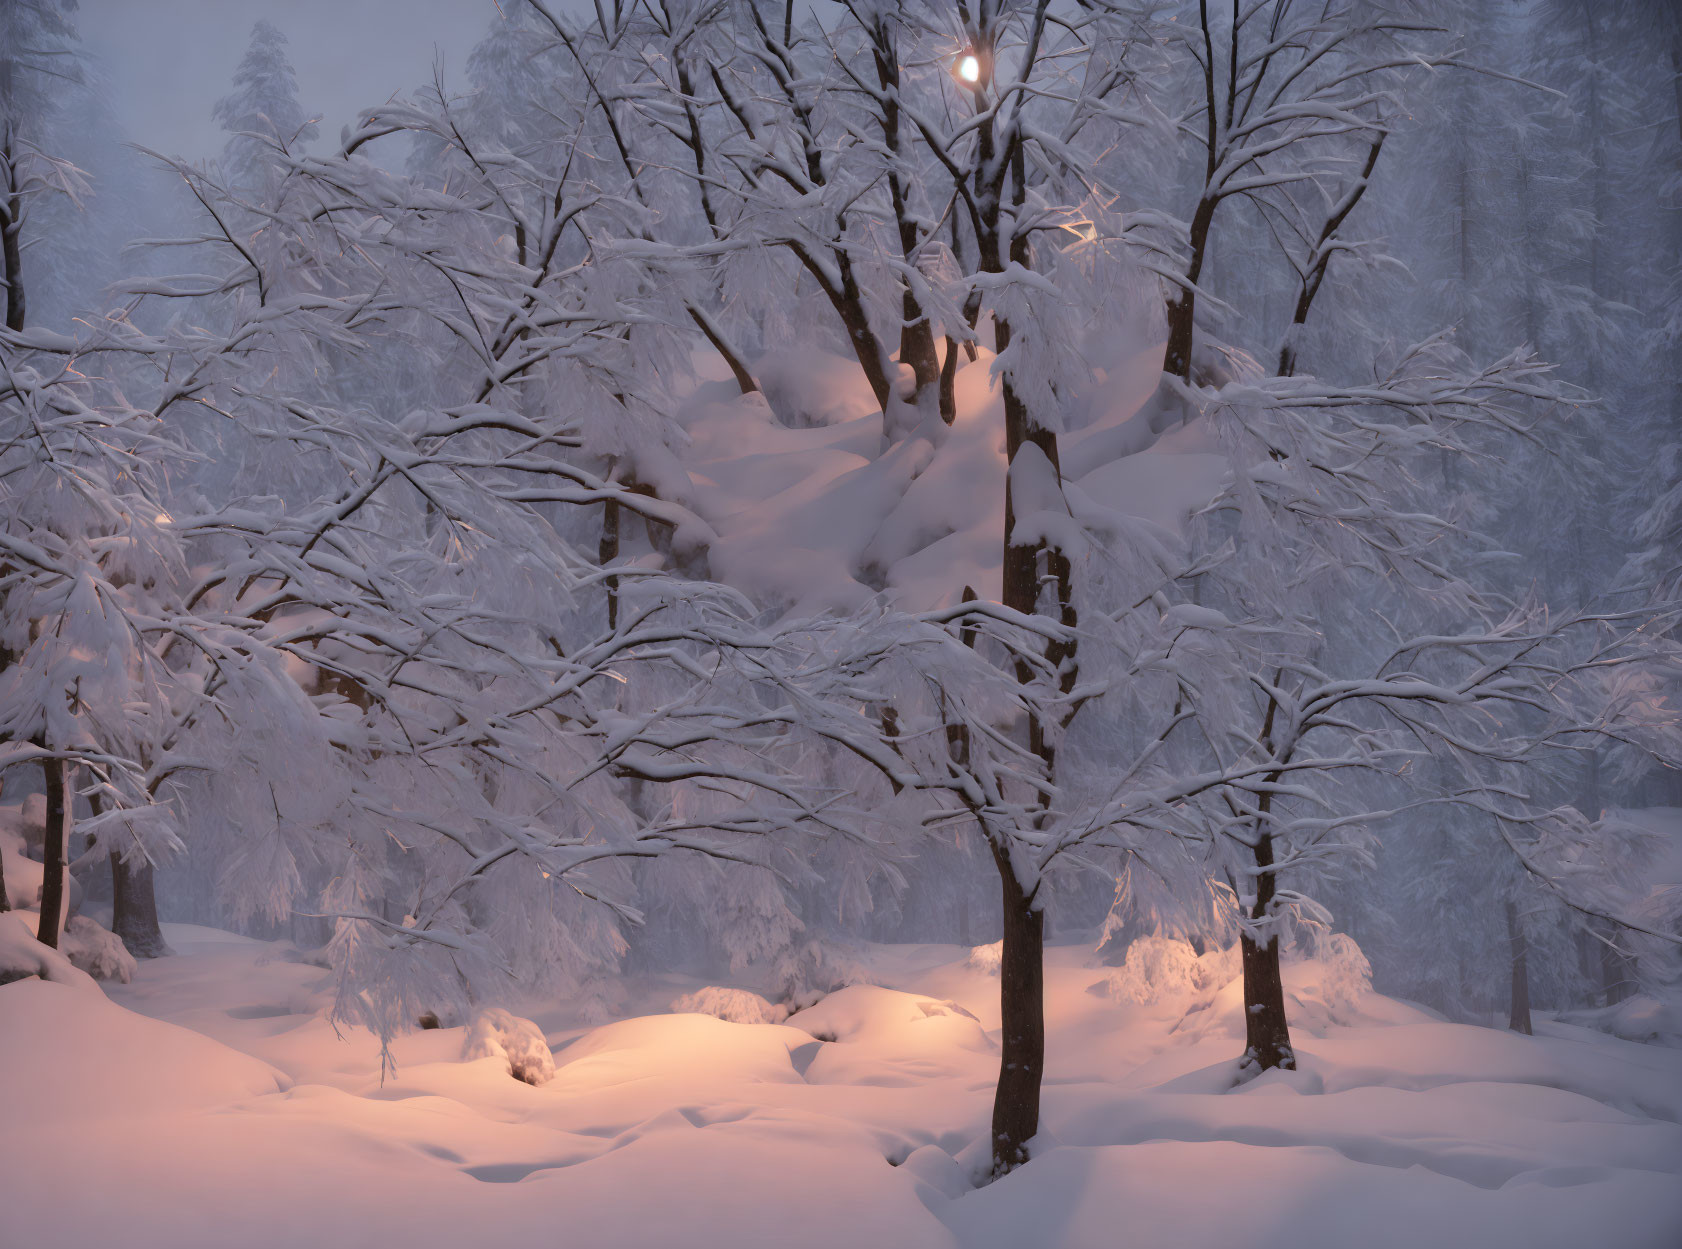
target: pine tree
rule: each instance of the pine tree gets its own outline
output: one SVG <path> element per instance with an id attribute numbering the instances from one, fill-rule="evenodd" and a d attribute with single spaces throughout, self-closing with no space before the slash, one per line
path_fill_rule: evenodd
<path id="1" fill-rule="evenodd" d="M 261 18 L 254 24 L 248 48 L 235 73 L 231 92 L 216 102 L 212 115 L 230 135 L 220 160 L 229 184 L 248 194 L 259 194 L 276 169 L 275 156 L 282 152 L 296 152 L 319 135 L 316 123 L 299 102 L 295 75 L 287 54 L 287 39 L 276 26 Z"/>

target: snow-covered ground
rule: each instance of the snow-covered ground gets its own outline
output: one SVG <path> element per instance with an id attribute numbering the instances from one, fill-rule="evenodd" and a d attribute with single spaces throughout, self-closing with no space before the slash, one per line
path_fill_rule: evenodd
<path id="1" fill-rule="evenodd" d="M 381 1081 L 377 1042 L 363 1033 L 338 1036 L 324 1018 L 327 973 L 275 946 L 204 928 L 165 925 L 175 956 L 143 963 L 128 986 L 22 980 L 0 987 L 0 1245 L 167 1247 L 436 1246 L 537 1243 L 588 1246 L 1128 1246 L 1132 1249 L 1345 1249 L 1354 1246 L 1677 1249 L 1682 1239 L 1682 1055 L 1543 1020 L 1536 1038 L 1450 1023 L 1351 984 L 1335 965 L 1311 960 L 1289 969 L 1301 1069 L 1230 1088 L 1241 1031 L 1236 987 L 1160 959 L 1140 976 L 1096 966 L 1082 947 L 1053 949 L 1047 976 L 1049 1054 L 1044 1134 L 1028 1167 L 989 1187 L 972 1187 L 996 1066 L 997 984 L 982 958 L 952 946 L 874 947 L 868 961 L 880 985 L 848 987 L 781 1023 L 738 1023 L 664 1008 L 700 983 L 671 977 L 640 981 L 632 1018 L 584 1029 L 562 1009 L 531 1013 L 555 1051 L 556 1076 L 538 1087 L 511 1079 L 503 1058 L 463 1059 L 463 1027 L 414 1032 L 394 1043 L 398 1070 Z"/>

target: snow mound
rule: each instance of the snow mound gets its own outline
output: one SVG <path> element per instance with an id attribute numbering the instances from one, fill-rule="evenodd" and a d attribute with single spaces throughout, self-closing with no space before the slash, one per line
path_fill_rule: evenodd
<path id="1" fill-rule="evenodd" d="M 760 995 L 744 989 L 721 986 L 707 986 L 672 1000 L 670 1010 L 675 1014 L 691 1013 L 711 1016 L 727 1022 L 741 1024 L 775 1024 L 783 1022 L 790 1013 L 789 1006 L 773 1003 Z"/>
<path id="2" fill-rule="evenodd" d="M 800 1081 L 789 1056 L 797 1044 L 809 1043 L 804 1033 L 778 1025 L 736 1025 L 702 1013 L 639 1016 L 599 1027 L 565 1049 L 558 1080 L 570 1087 L 598 1089 L 647 1080 L 687 1084 L 699 1082 L 711 1090 L 727 1082 L 760 1083 L 794 1083 Z"/>
<path id="3" fill-rule="evenodd" d="M 67 921 L 61 941 L 62 950 L 71 963 L 97 980 L 116 981 L 127 984 L 131 981 L 137 966 L 136 960 L 117 935 L 86 916 L 76 915 Z"/>
<path id="4" fill-rule="evenodd" d="M 1682 1004 L 1661 999 L 1648 994 L 1637 994 L 1610 1006 L 1561 1012 L 1556 1016 L 1561 1022 L 1602 1031 L 1626 1041 L 1682 1047 Z"/>
<path id="5" fill-rule="evenodd" d="M 65 954 L 40 943 L 22 915 L 14 912 L 0 914 L 0 984 L 37 977 L 47 981 L 92 989 L 97 989 L 87 972 L 75 966 Z"/>
<path id="6" fill-rule="evenodd" d="M 909 1031 L 935 1029 L 941 1034 L 942 1042 L 963 1044 L 966 1048 L 988 1048 L 984 1032 L 975 1015 L 956 1003 L 871 985 L 856 985 L 834 992 L 815 1005 L 791 1015 L 788 1023 L 820 1040 L 864 1044 L 904 1041 Z"/>
<path id="7" fill-rule="evenodd" d="M 999 974 L 1002 960 L 1002 939 L 994 943 L 973 947 L 964 962 L 967 969 L 995 976 Z"/>
<path id="8" fill-rule="evenodd" d="M 869 985 L 845 988 L 789 1018 L 789 1024 L 824 1043 L 803 1072 L 808 1084 L 913 1089 L 934 1078 L 984 1083 L 997 1074 L 997 1049 L 977 1018 L 963 1007 L 951 1001 Z"/>
<path id="9" fill-rule="evenodd" d="M 0 807 L 0 868 L 4 875 L 7 908 L 15 909 L 39 906 L 44 873 L 43 864 L 26 856 L 25 847 L 30 828 L 29 819 L 32 800 L 41 796 L 33 794 L 21 804 Z"/>
<path id="10" fill-rule="evenodd" d="M 191 1030 L 134 1013 L 109 1001 L 84 974 L 73 972 L 92 993 L 67 984 L 27 978 L 0 987 L 0 1051 L 7 1059 L 0 1067 L 0 1102 L 11 1122 L 102 1120 L 181 1112 L 202 1107 L 219 1107 L 287 1089 L 291 1083 L 275 1068 Z"/>
<path id="11" fill-rule="evenodd" d="M 530 1020 L 518 1017 L 501 1008 L 484 1008 L 477 1013 L 467 1028 L 462 1059 L 469 1061 L 485 1058 L 498 1058 L 507 1064 L 509 1074 L 515 1079 L 531 1085 L 541 1085 L 552 1079 L 556 1071 L 553 1055 L 540 1029 Z"/>

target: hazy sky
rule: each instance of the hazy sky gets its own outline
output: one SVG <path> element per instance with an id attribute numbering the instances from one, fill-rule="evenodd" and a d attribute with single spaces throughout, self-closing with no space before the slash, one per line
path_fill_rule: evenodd
<path id="1" fill-rule="evenodd" d="M 303 106 L 321 118 L 322 139 L 331 140 L 362 109 L 430 80 L 434 55 L 443 55 L 448 80 L 459 85 L 467 54 L 499 16 L 496 0 L 80 0 L 77 22 L 84 46 L 108 72 L 112 95 L 133 143 L 195 159 L 213 154 L 226 138 L 210 117 L 214 102 L 227 92 L 255 20 L 266 17 L 288 37 Z"/>

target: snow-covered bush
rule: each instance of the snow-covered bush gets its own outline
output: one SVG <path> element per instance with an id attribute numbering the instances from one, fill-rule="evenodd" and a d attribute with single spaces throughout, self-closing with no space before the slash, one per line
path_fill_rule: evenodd
<path id="1" fill-rule="evenodd" d="M 0 808 L 0 869 L 4 874 L 6 901 L 8 908 L 33 908 L 39 905 L 43 874 L 42 864 L 25 853 L 26 834 L 17 820 L 7 821 L 7 817 L 17 817 L 19 808 Z M 30 807 L 27 799 L 22 809 L 23 817 L 27 818 Z"/>
<path id="2" fill-rule="evenodd" d="M 695 1013 L 708 1015 L 729 1022 L 744 1024 L 773 1024 L 782 1022 L 790 1015 L 790 1008 L 787 1004 L 773 1003 L 762 996 L 747 990 L 724 986 L 707 986 L 674 999 L 670 1005 L 671 1013 Z"/>
<path id="3" fill-rule="evenodd" d="M 789 1003 L 796 1010 L 810 1006 L 826 995 L 849 986 L 871 983 L 872 979 L 868 971 L 859 961 L 833 942 L 814 938 L 793 947 L 778 958 L 773 968 L 773 991 L 778 1000 Z"/>
<path id="4" fill-rule="evenodd" d="M 540 1085 L 553 1078 L 555 1071 L 553 1055 L 540 1029 L 530 1020 L 515 1016 L 502 1008 L 484 1008 L 478 1012 L 468 1027 L 462 1055 L 465 1062 L 488 1057 L 505 1061 L 511 1077 L 529 1084 Z"/>
<path id="5" fill-rule="evenodd" d="M 1097 986 L 1099 990 L 1118 1000 L 1148 1005 L 1179 995 L 1210 994 L 1236 979 L 1241 970 L 1237 946 L 1209 950 L 1201 956 L 1187 941 L 1158 936 L 1142 936 L 1129 943 L 1124 963 Z"/>
<path id="6" fill-rule="evenodd" d="M 137 966 L 136 960 L 117 935 L 87 916 L 75 915 L 68 920 L 61 938 L 61 951 L 73 965 L 99 980 L 114 980 L 123 983 L 130 982 Z"/>
<path id="7" fill-rule="evenodd" d="M 1333 1018 L 1352 1012 L 1362 998 L 1371 992 L 1371 966 L 1355 940 L 1347 934 L 1313 929 L 1298 943 L 1303 962 L 1315 964 L 1320 972 L 1314 985 L 1321 1001 Z"/>
<path id="8" fill-rule="evenodd" d="M 999 974 L 1002 955 L 1002 940 L 988 944 L 972 947 L 965 961 L 965 968 L 995 977 Z"/>

